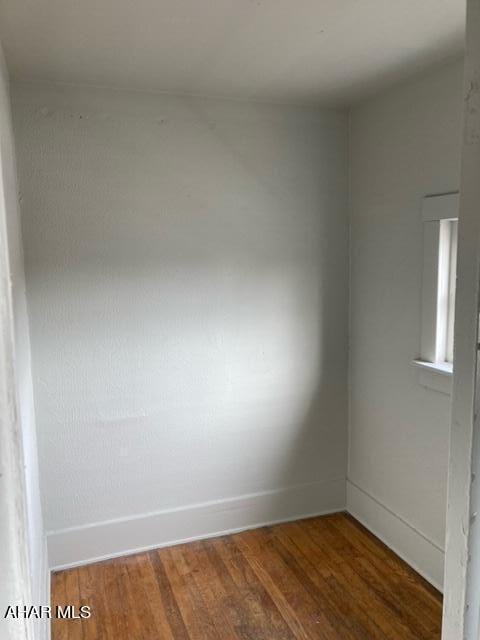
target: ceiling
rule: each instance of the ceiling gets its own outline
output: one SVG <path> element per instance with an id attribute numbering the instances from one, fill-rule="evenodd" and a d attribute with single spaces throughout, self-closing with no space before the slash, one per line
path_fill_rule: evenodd
<path id="1" fill-rule="evenodd" d="M 460 54 L 463 49 L 466 0 L 0 0 L 0 36 L 12 78 L 122 87 L 150 91 L 197 94 L 281 102 L 317 103 L 333 105 L 347 104 L 433 64 Z"/>

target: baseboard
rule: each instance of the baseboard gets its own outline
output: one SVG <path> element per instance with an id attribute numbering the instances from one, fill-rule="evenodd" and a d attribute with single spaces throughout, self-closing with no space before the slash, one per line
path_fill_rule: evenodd
<path id="1" fill-rule="evenodd" d="M 179 508 L 51 532 L 48 535 L 48 551 L 51 570 L 57 570 L 147 550 L 226 534 L 270 524 L 344 510 L 346 505 L 345 477 L 333 480 L 310 483 L 283 489 L 252 494 L 216 501 L 191 505 Z"/>
<path id="2" fill-rule="evenodd" d="M 360 522 L 436 588 L 442 592 L 443 589 L 444 551 L 434 542 L 380 502 L 374 497 L 351 481 L 347 481 L 347 511 Z"/>

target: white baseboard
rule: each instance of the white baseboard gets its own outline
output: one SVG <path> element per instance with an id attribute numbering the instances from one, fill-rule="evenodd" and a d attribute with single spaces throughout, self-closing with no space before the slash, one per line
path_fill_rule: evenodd
<path id="1" fill-rule="evenodd" d="M 437 544 L 389 509 L 368 493 L 350 481 L 347 481 L 347 511 L 382 541 L 429 582 L 439 590 L 443 590 L 444 552 Z"/>
<path id="2" fill-rule="evenodd" d="M 199 539 L 217 536 L 275 523 L 344 510 L 346 505 L 345 478 L 316 482 L 283 489 L 241 496 L 223 500 L 191 505 L 184 507 L 52 532 L 48 533 L 48 552 L 51 569 L 57 570 L 142 551 Z"/>

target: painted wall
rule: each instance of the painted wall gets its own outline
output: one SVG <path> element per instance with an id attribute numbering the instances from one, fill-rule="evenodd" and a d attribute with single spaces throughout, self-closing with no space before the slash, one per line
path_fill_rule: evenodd
<path id="1" fill-rule="evenodd" d="M 354 109 L 351 116 L 350 157 L 351 219 L 351 312 L 350 430 L 348 508 L 437 585 L 442 584 L 451 397 L 419 385 L 419 373 L 410 363 L 419 355 L 421 320 L 421 289 L 423 250 L 421 200 L 427 194 L 443 193 L 459 189 L 463 64 L 458 62 L 398 87 Z"/>
<path id="2" fill-rule="evenodd" d="M 13 133 L 10 116 L 8 77 L 0 47 L 0 195 L 2 263 L 1 267 L 2 289 L 1 311 L 2 343 L 2 390 L 5 394 L 6 406 L 2 406 L 1 464 L 0 475 L 2 482 L 0 516 L 1 524 L 0 547 L 7 557 L 1 564 L 2 610 L 6 594 L 3 589 L 8 589 L 12 599 L 6 604 L 44 604 L 48 601 L 46 549 L 41 510 L 30 354 L 30 345 L 18 200 Z M 45 622 L 40 622 L 33 628 L 25 628 L 21 621 L 9 627 L 2 614 L 1 637 L 31 637 L 42 638 L 46 632 Z M 7 562 L 13 563 L 7 569 Z"/>
<path id="3" fill-rule="evenodd" d="M 347 445 L 347 308 L 348 304 L 347 119 L 343 112 L 19 83 L 13 93 L 16 137 L 18 141 L 29 303 L 31 314 L 35 390 L 46 525 L 51 532 L 52 564 L 57 565 L 255 523 L 344 507 Z"/>
<path id="4" fill-rule="evenodd" d="M 449 458 L 449 474 L 446 540 L 445 584 L 442 635 L 442 640 L 456 640 L 459 636 L 465 640 L 477 640 L 480 636 L 480 542 L 478 514 L 480 507 L 480 354 L 478 348 L 480 323 L 479 314 L 480 292 L 480 218 L 479 213 L 480 191 L 480 64 L 480 4 L 474 0 L 467 0 L 467 18 L 464 87 L 464 112 L 458 253 L 455 341 L 455 376 L 452 400 L 452 423 Z"/>

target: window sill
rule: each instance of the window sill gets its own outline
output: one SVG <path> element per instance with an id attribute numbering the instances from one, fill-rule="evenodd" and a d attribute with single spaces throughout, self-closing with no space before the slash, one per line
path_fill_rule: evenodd
<path id="1" fill-rule="evenodd" d="M 444 376 L 451 376 L 453 373 L 453 367 L 452 363 L 445 362 L 443 363 L 433 363 L 421 360 L 415 360 L 411 363 L 415 366 Z"/>
<path id="2" fill-rule="evenodd" d="M 411 363 L 418 371 L 418 383 L 422 386 L 447 395 L 451 395 L 452 387 L 453 367 L 451 363 L 435 363 L 419 360 L 415 360 Z"/>

